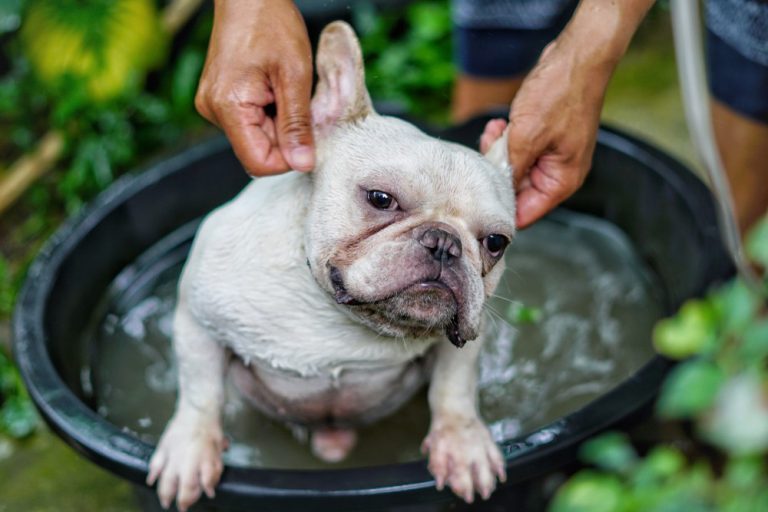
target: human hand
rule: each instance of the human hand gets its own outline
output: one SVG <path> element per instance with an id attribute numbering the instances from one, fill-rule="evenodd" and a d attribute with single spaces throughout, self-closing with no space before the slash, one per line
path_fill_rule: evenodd
<path id="1" fill-rule="evenodd" d="M 511 106 L 507 136 L 509 161 L 513 171 L 517 201 L 517 224 L 521 229 L 533 223 L 575 192 L 581 185 L 590 169 L 607 79 L 601 80 L 595 78 L 592 72 L 581 65 L 567 47 L 563 48 L 558 41 L 545 49 L 539 62 L 523 83 Z"/>
<path id="2" fill-rule="evenodd" d="M 508 124 L 501 119 L 489 122 L 481 139 L 481 149 L 483 153 L 506 130 L 508 156 L 513 172 L 517 197 L 517 224 L 519 228 L 526 228 L 547 213 L 579 188 L 590 169 L 605 91 L 612 74 L 638 24 L 653 0 L 632 0 L 612 6 L 598 0 L 587 0 L 581 2 L 573 19 L 559 37 L 544 50 L 537 64 L 524 80 L 512 103 Z"/>
<path id="3" fill-rule="evenodd" d="M 579 188 L 588 173 L 595 144 L 604 88 L 594 84 L 573 61 L 567 50 L 563 52 L 553 43 L 544 52 L 538 64 L 530 73 L 523 83 L 512 104 L 508 123 L 500 118 L 488 123 L 481 138 L 481 151 L 486 152 L 492 143 L 506 132 L 508 156 L 513 173 L 517 198 L 517 224 L 520 229 L 529 226 L 568 197 Z"/>
<path id="4" fill-rule="evenodd" d="M 312 54 L 306 28 L 300 13 L 291 0 L 216 0 L 214 22 L 206 61 L 195 100 L 196 107 L 202 116 L 222 129 L 230 140 L 234 151 L 247 172 L 255 177 L 285 172 L 291 168 L 302 171 L 312 171 L 315 161 L 309 104 L 312 84 Z M 277 113 L 274 119 L 268 115 L 266 108 L 275 103 Z"/>

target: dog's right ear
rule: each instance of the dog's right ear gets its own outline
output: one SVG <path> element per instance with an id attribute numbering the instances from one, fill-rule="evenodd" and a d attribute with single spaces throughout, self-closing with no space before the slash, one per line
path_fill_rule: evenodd
<path id="1" fill-rule="evenodd" d="M 319 79 L 311 105 L 313 125 L 316 134 L 322 137 L 339 124 L 359 120 L 374 112 L 368 92 L 366 88 L 361 47 L 353 30 L 346 22 L 336 21 L 326 26 L 321 34 L 317 52 L 316 63 Z"/>

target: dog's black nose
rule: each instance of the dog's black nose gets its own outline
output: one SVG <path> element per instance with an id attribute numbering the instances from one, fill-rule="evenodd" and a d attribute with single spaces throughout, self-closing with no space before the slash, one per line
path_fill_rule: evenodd
<path id="1" fill-rule="evenodd" d="M 458 237 L 441 229 L 435 228 L 427 230 L 421 237 L 420 244 L 429 250 L 435 259 L 446 262 L 450 262 L 452 258 L 458 259 L 462 253 L 462 244 Z"/>

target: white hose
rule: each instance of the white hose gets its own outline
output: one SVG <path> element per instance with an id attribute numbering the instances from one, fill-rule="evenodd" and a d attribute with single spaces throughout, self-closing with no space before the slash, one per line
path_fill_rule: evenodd
<path id="1" fill-rule="evenodd" d="M 764 287 L 745 256 L 737 223 L 735 218 L 733 201 L 729 184 L 718 150 L 713 130 L 706 76 L 699 0 L 672 0 L 670 5 L 675 48 L 679 78 L 687 123 L 695 149 L 703 163 L 718 204 L 718 217 L 725 244 L 740 274 L 749 286 L 762 293 Z"/>

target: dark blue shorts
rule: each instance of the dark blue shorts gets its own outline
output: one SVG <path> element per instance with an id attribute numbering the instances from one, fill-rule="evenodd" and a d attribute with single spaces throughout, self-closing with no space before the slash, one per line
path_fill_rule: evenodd
<path id="1" fill-rule="evenodd" d="M 578 1 L 573 0 L 539 0 L 535 2 L 523 0 L 490 1 L 484 0 L 453 0 L 454 23 L 455 59 L 462 72 L 468 75 L 481 78 L 506 78 L 523 75 L 533 67 L 544 47 L 558 35 L 570 18 Z"/>
<path id="2" fill-rule="evenodd" d="M 572 15 L 576 2 L 571 0 L 453 0 L 455 28 L 455 59 L 460 70 L 467 75 L 482 78 L 508 78 L 523 75 L 533 67 L 544 47 L 557 36 Z M 707 17 L 707 54 L 710 89 L 715 98 L 741 114 L 759 122 L 768 123 L 768 2 L 760 0 L 709 0 L 706 5 Z"/>

